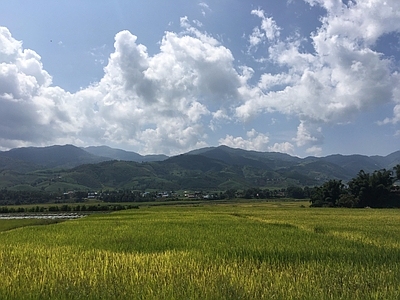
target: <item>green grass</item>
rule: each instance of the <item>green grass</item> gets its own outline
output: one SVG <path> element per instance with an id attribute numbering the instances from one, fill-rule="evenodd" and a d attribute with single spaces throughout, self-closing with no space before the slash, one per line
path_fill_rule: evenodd
<path id="1" fill-rule="evenodd" d="M 64 220 L 48 219 L 17 219 L 1 220 L 0 218 L 0 233 L 4 231 L 7 231 L 23 227 L 32 226 L 53 224 L 62 222 Z"/>
<path id="2" fill-rule="evenodd" d="M 19 184 L 14 186 L 10 188 L 9 189 L 9 190 L 16 191 L 37 191 L 41 190 L 37 188 L 27 184 Z"/>
<path id="3" fill-rule="evenodd" d="M 262 202 L 244 202 L 246 203 L 142 207 L 138 209 L 103 215 L 92 215 L 84 218 L 46 226 L 31 226 L 3 232 L 4 223 L 0 222 L 0 299 L 400 299 L 400 210 L 346 209 L 319 209 L 301 208 L 299 202 L 270 203 Z"/>
<path id="4" fill-rule="evenodd" d="M 46 183 L 38 186 L 43 188 L 46 192 L 55 193 L 65 192 L 72 191 L 87 191 L 88 187 L 86 186 L 72 183 L 64 182 L 55 182 L 50 184 Z"/>

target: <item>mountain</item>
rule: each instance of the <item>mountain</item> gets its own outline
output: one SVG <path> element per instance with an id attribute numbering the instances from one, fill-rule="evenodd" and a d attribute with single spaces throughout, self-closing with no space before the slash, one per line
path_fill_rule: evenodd
<path id="1" fill-rule="evenodd" d="M 273 180 L 284 180 L 289 183 L 305 185 L 311 185 L 320 184 L 330 179 L 335 179 L 347 181 L 356 176 L 361 169 L 368 173 L 382 169 L 392 170 L 395 165 L 400 164 L 400 151 L 395 152 L 386 156 L 341 155 L 332 155 L 325 157 L 312 157 L 300 158 L 281 153 L 269 152 L 248 151 L 241 149 L 235 149 L 223 146 L 198 149 L 190 152 L 189 155 L 199 155 L 223 161 L 228 164 L 241 166 L 254 167 L 253 171 L 259 169 L 265 171 L 262 176 L 259 171 L 254 174 L 258 182 L 263 182 Z"/>
<path id="2" fill-rule="evenodd" d="M 62 145 L 64 146 L 54 145 L 56 146 L 42 147 L 36 147 L 16 148 L 0 153 L 0 168 L 5 168 L 11 162 L 15 164 L 21 163 L 29 166 L 26 170 L 57 168 L 71 168 L 82 164 L 97 163 L 110 159 L 91 154 L 73 145 Z"/>
<path id="3" fill-rule="evenodd" d="M 14 170 L 20 172 L 28 172 L 42 169 L 65 168 L 72 168 L 84 164 L 93 164 L 111 160 L 121 160 L 141 162 L 156 161 L 160 161 L 169 157 L 162 155 L 151 155 L 143 156 L 136 153 L 112 148 L 105 146 L 81 148 L 71 145 L 57 145 L 46 147 L 25 147 L 12 149 L 8 151 L 0 152 L 0 169 Z"/>
<path id="4" fill-rule="evenodd" d="M 331 155 L 326 157 L 320 159 L 320 160 L 332 163 L 337 165 L 345 169 L 353 175 L 357 174 L 360 170 L 364 170 L 366 172 L 371 172 L 381 169 L 389 167 L 384 157 L 371 157 L 360 155 L 347 155 L 349 156 L 341 155 Z"/>
<path id="5" fill-rule="evenodd" d="M 290 182 L 294 184 L 309 185 L 314 185 L 319 183 L 328 179 L 342 179 L 346 180 L 351 178 L 351 173 L 343 168 L 333 163 L 323 161 L 317 158 L 309 158 L 303 159 L 286 154 L 274 152 L 268 152 L 248 151 L 240 149 L 235 149 L 224 146 L 220 146 L 215 148 L 207 148 L 194 152 L 200 155 L 220 160 L 232 165 L 240 166 L 248 173 L 253 173 L 248 177 L 254 177 L 255 181 L 261 183 L 266 183 L 272 181 L 283 181 Z"/>
<path id="6" fill-rule="evenodd" d="M 217 147 L 212 147 L 200 149 L 187 153 L 190 155 L 196 155 L 196 154 L 204 156 L 211 158 L 218 159 L 230 164 L 245 165 L 245 164 L 272 169 L 279 167 L 290 166 L 294 164 L 298 163 L 302 160 L 300 158 L 291 156 L 287 154 L 280 153 L 274 152 L 266 152 L 250 151 L 237 148 L 232 148 L 225 146 L 221 146 Z"/>
<path id="7" fill-rule="evenodd" d="M 119 149 L 111 148 L 107 146 L 89 146 L 91 147 L 82 148 L 86 151 L 94 155 L 104 157 L 110 158 L 112 160 L 132 161 L 139 162 L 160 161 L 164 160 L 169 157 L 165 155 L 147 155 L 143 156 L 135 152 L 127 151 Z"/>
<path id="8" fill-rule="evenodd" d="M 32 147 L 14 149 L 0 153 L 0 188 L 41 190 L 55 192 L 74 190 L 125 189 L 144 190 L 148 189 L 159 190 L 214 190 L 241 189 L 254 187 L 269 188 L 283 188 L 291 185 L 310 186 L 319 185 L 330 179 L 337 179 L 345 182 L 355 177 L 361 169 L 369 173 L 383 168 L 391 170 L 395 165 L 400 164 L 400 151 L 384 156 L 342 155 L 332 155 L 325 157 L 314 157 L 300 158 L 281 153 L 250 151 L 223 146 L 198 149 L 187 153 L 167 158 L 166 156 L 142 156 L 136 153 L 102 146 L 96 147 L 80 148 L 70 145 L 36 148 Z"/>
<path id="9" fill-rule="evenodd" d="M 39 168 L 39 166 L 33 163 L 27 162 L 23 160 L 17 159 L 12 158 L 5 155 L 1 155 L 4 153 L 0 151 L 0 169 L 3 170 L 11 170 L 17 172 L 24 173 L 29 172 L 35 170 Z"/>
<path id="10" fill-rule="evenodd" d="M 389 169 L 391 169 L 397 165 L 400 161 L 400 151 L 396 151 L 396 152 L 390 154 L 384 157 L 374 156 L 373 158 L 379 161 L 381 161 L 381 164 L 387 166 L 384 168 Z M 382 159 L 383 161 L 380 160 Z"/>
<path id="11" fill-rule="evenodd" d="M 345 179 L 356 176 L 359 171 L 363 170 L 367 172 L 371 172 L 382 169 L 393 169 L 393 167 L 400 163 L 400 151 L 395 152 L 385 156 L 367 156 L 355 154 L 353 155 L 332 155 L 324 157 L 312 157 L 300 158 L 281 153 L 273 152 L 267 152 L 249 151 L 241 149 L 236 149 L 225 146 L 211 147 L 195 150 L 188 153 L 190 155 L 200 155 L 221 160 L 230 164 L 244 164 L 258 166 L 264 168 L 268 168 L 281 172 L 295 170 L 303 174 L 305 170 L 318 172 L 318 170 L 324 173 L 328 173 L 335 177 Z"/>

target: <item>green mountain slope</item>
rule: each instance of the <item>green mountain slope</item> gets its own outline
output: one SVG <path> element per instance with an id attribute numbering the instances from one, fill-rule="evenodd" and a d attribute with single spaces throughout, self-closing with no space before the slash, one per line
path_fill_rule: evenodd
<path id="1" fill-rule="evenodd" d="M 89 153 L 73 145 L 65 145 L 61 146 L 55 145 L 57 146 L 41 147 L 36 147 L 16 148 L 0 153 L 0 157 L 7 158 L 19 161 L 23 161 L 25 163 L 35 165 L 39 168 L 69 168 L 88 163 L 96 163 L 107 160 L 109 158 L 100 157 Z"/>
<path id="2" fill-rule="evenodd" d="M 110 160 L 120 160 L 129 161 L 142 162 L 157 161 L 161 161 L 167 159 L 168 157 L 164 155 L 146 155 L 144 156 L 132 151 L 127 151 L 119 149 L 111 148 L 107 146 L 89 146 L 91 147 L 82 148 L 86 151 L 94 155 L 104 157 L 110 158 Z"/>
<path id="3" fill-rule="evenodd" d="M 362 169 L 368 172 L 384 168 L 388 169 L 400 163 L 400 151 L 396 152 L 384 157 L 378 156 L 370 157 L 358 155 L 334 155 L 320 158 L 316 157 L 298 158 L 286 154 L 251 151 L 230 148 L 225 146 L 205 148 L 169 158 L 162 161 L 156 161 L 139 163 L 134 161 L 126 161 L 125 158 L 133 158 L 132 153 L 121 152 L 117 149 L 107 148 L 100 149 L 103 155 L 106 150 L 119 155 L 119 160 L 112 160 L 108 157 L 97 156 L 75 146 L 68 145 L 39 148 L 20 148 L 0 153 L 0 188 L 25 189 L 33 189 L 54 192 L 63 192 L 71 190 L 90 190 L 125 189 L 145 191 L 149 189 L 161 191 L 166 190 L 212 190 L 241 189 L 253 187 L 285 187 L 291 185 L 319 185 L 330 179 L 340 179 L 345 182 L 355 176 Z"/>

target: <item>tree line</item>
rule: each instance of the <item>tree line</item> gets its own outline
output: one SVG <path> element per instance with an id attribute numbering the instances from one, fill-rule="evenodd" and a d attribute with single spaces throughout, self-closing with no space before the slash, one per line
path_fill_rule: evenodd
<path id="1" fill-rule="evenodd" d="M 136 205 L 123 205 L 119 204 L 115 205 L 103 205 L 97 204 L 99 205 L 60 205 L 46 206 L 24 207 L 10 207 L 4 206 L 0 207 L 0 213 L 44 213 L 49 212 L 47 213 L 68 212 L 98 212 L 117 211 L 129 209 L 140 208 Z"/>
<path id="2" fill-rule="evenodd" d="M 56 197 L 54 194 L 43 191 L 17 191 L 5 189 L 0 189 L 0 205 L 17 205 L 28 204 L 47 203 L 55 199 Z"/>
<path id="3" fill-rule="evenodd" d="M 229 189 L 223 192 L 214 193 L 198 192 L 199 198 L 213 200 L 240 198 L 251 199 L 273 199 L 286 197 L 297 199 L 310 199 L 311 206 L 318 207 L 400 207 L 400 188 L 394 185 L 395 181 L 400 180 L 400 163 L 392 170 L 379 170 L 372 173 L 367 173 L 362 170 L 352 179 L 346 184 L 339 180 L 330 180 L 326 182 L 321 186 L 313 187 L 307 187 L 290 186 L 286 188 L 272 190 L 259 188 L 250 188 L 242 190 L 233 189 Z M 0 205 L 4 206 L 9 205 L 16 205 L 50 203 L 83 202 L 88 195 L 88 192 L 80 191 L 75 192 L 72 199 L 68 195 L 49 193 L 42 191 L 17 191 L 2 189 L 0 192 Z M 111 203 L 122 202 L 146 202 L 155 201 L 160 197 L 160 193 L 154 192 L 145 192 L 127 190 L 122 190 L 102 191 L 96 194 L 96 198 L 102 201 Z M 178 196 L 172 192 L 170 194 L 175 196 L 169 196 L 169 200 L 178 199 Z M 86 206 L 81 206 L 78 210 L 85 210 Z M 93 206 L 90 210 L 94 210 Z"/>
<path id="4" fill-rule="evenodd" d="M 400 180 L 400 165 L 398 165 L 392 170 L 378 170 L 371 173 L 367 173 L 361 170 L 356 177 L 350 180 L 346 185 L 340 180 L 330 180 L 322 185 L 313 189 L 310 195 L 311 206 L 318 207 L 364 207 L 379 208 L 400 207 L 400 188 L 394 185 L 395 181 Z"/>

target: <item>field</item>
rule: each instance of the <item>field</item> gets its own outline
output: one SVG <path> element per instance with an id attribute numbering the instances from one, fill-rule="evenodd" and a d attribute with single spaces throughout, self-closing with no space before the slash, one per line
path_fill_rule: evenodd
<path id="1" fill-rule="evenodd" d="M 400 299 L 400 210 L 307 208 L 307 203 L 288 203 L 248 202 L 216 205 L 209 204 L 142 207 L 108 214 L 91 215 L 80 219 L 45 225 L 24 220 L 23 227 L 17 228 L 17 220 L 0 220 L 0 299 Z"/>

